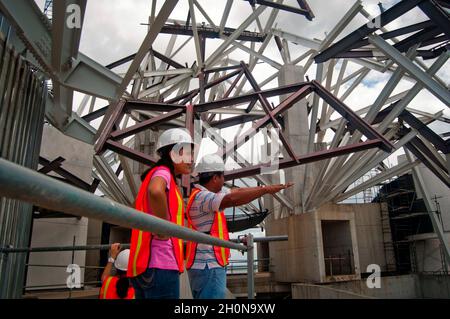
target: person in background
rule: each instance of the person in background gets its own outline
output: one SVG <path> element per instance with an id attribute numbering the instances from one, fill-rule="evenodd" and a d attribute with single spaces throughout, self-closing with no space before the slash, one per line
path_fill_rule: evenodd
<path id="1" fill-rule="evenodd" d="M 294 184 L 265 186 L 245 188 L 236 188 L 229 191 L 223 190 L 225 165 L 221 157 L 217 155 L 206 155 L 199 162 L 194 171 L 199 174 L 199 184 L 195 185 L 191 193 L 187 206 L 186 213 L 189 227 L 196 230 L 227 241 L 229 237 L 224 210 L 231 207 L 244 205 L 266 194 L 274 194 Z M 223 299 L 226 295 L 226 268 L 229 258 L 229 249 L 221 247 L 188 242 L 186 253 L 188 273 L 193 297 L 197 299 Z"/>
<path id="2" fill-rule="evenodd" d="M 143 180 L 135 204 L 137 210 L 172 222 L 180 226 L 184 226 L 184 203 L 176 182 L 176 177 L 191 173 L 192 163 L 192 151 L 193 141 L 190 135 L 185 129 L 175 128 L 163 132 L 158 139 L 156 150 L 160 158 L 153 168 L 143 174 Z M 184 256 L 183 239 L 132 229 L 130 256 L 128 267 L 128 275 L 131 279 L 137 299 L 179 299 L 179 294 L 180 273 L 184 272 Z"/>
<path id="3" fill-rule="evenodd" d="M 101 277 L 102 285 L 99 297 L 101 299 L 134 299 L 135 294 L 133 288 L 130 283 L 129 278 L 126 277 L 129 255 L 129 249 L 127 249 L 120 251 L 120 243 L 115 243 L 111 245 L 109 253 L 110 257 Z M 116 275 L 112 275 L 113 265 L 116 270 Z"/>

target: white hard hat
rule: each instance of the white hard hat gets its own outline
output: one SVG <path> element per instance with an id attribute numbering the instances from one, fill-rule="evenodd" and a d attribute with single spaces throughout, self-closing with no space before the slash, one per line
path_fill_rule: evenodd
<path id="1" fill-rule="evenodd" d="M 162 148 L 169 145 L 174 145 L 179 143 L 182 144 L 194 144 L 194 143 L 191 136 L 187 130 L 186 129 L 178 128 L 173 128 L 175 129 L 170 129 L 165 131 L 159 136 L 156 147 L 156 151 L 158 151 Z"/>
<path id="2" fill-rule="evenodd" d="M 119 253 L 114 263 L 115 268 L 122 271 L 127 271 L 129 256 L 130 254 L 130 250 L 129 249 L 125 249 Z"/>
<path id="3" fill-rule="evenodd" d="M 223 159 L 219 156 L 215 154 L 209 154 L 204 156 L 203 156 L 199 162 L 196 166 L 194 172 L 198 173 L 217 172 L 224 172 L 225 170 L 225 165 Z"/>

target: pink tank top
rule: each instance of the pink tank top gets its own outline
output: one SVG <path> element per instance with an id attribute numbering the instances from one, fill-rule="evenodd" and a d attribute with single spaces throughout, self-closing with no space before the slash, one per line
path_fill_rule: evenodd
<path id="1" fill-rule="evenodd" d="M 160 240 L 153 236 L 151 247 L 151 255 L 150 262 L 148 267 L 169 270 L 179 270 L 177 263 L 174 253 L 172 241 L 170 239 L 166 240 Z M 170 186 L 170 181 L 171 175 L 169 170 L 162 167 L 153 172 L 152 179 L 158 176 L 163 178 L 166 182 L 167 188 L 166 193 L 167 197 Z M 152 211 L 148 212 L 153 215 Z M 166 217 L 169 219 L 169 216 Z"/>

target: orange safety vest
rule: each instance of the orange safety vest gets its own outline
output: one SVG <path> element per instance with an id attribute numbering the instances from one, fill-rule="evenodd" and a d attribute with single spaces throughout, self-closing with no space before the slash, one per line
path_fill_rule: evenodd
<path id="1" fill-rule="evenodd" d="M 214 215 L 214 220 L 210 231 L 210 235 L 217 238 L 224 240 L 229 240 L 229 234 L 225 215 L 223 211 L 220 212 L 216 211 Z M 230 249 L 228 248 L 217 246 L 213 246 L 215 258 L 220 266 L 224 267 L 229 264 Z M 189 269 L 191 268 L 195 260 L 197 248 L 198 243 L 194 242 L 187 242 L 187 261 L 186 268 Z M 194 188 L 190 196 L 187 207 L 187 214 L 188 224 L 191 229 L 197 230 L 193 224 L 190 215 L 190 209 L 196 196 L 201 190 Z"/>
<path id="2" fill-rule="evenodd" d="M 135 277 L 144 272 L 148 267 L 151 255 L 151 249 L 152 233 L 143 231 L 136 229 L 132 229 L 130 248 L 130 253 L 127 274 L 128 277 Z M 177 225 L 184 226 L 184 204 L 174 179 L 171 174 L 170 183 L 170 188 L 168 196 L 169 214 L 169 220 Z M 135 205 L 136 209 L 145 213 L 149 214 L 149 204 L 148 187 L 152 176 L 156 169 L 160 168 L 169 169 L 163 165 L 158 167 L 154 167 L 147 175 L 141 186 L 137 196 Z M 171 237 L 174 251 L 174 255 L 177 262 L 180 274 L 184 270 L 183 261 L 184 257 L 183 240 L 175 237 Z"/>
<path id="3" fill-rule="evenodd" d="M 117 295 L 116 284 L 119 279 L 119 277 L 113 276 L 109 276 L 104 281 L 100 291 L 99 299 L 122 299 Z M 127 295 L 124 299 L 135 299 L 135 295 L 134 288 L 130 285 Z"/>

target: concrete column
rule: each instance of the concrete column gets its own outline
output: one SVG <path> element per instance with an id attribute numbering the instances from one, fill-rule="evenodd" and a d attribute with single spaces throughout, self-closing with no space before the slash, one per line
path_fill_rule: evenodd
<path id="1" fill-rule="evenodd" d="M 307 150 L 309 133 L 309 127 L 306 100 L 301 100 L 294 105 L 284 116 L 285 126 L 285 134 L 294 151 L 297 155 L 306 154 Z M 293 182 L 296 184 L 286 192 L 288 197 L 294 202 L 294 214 L 302 213 L 304 211 L 302 205 L 304 201 L 302 198 L 302 191 L 305 186 L 305 167 L 304 165 L 285 170 L 286 178 L 286 182 Z M 303 67 L 294 65 L 286 64 L 280 70 L 278 81 L 280 86 L 302 82 L 304 81 L 304 71 Z M 286 96 L 282 96 L 280 102 L 288 97 Z M 285 151 L 284 155 L 289 156 Z M 306 184 L 310 184 L 308 181 Z"/>

